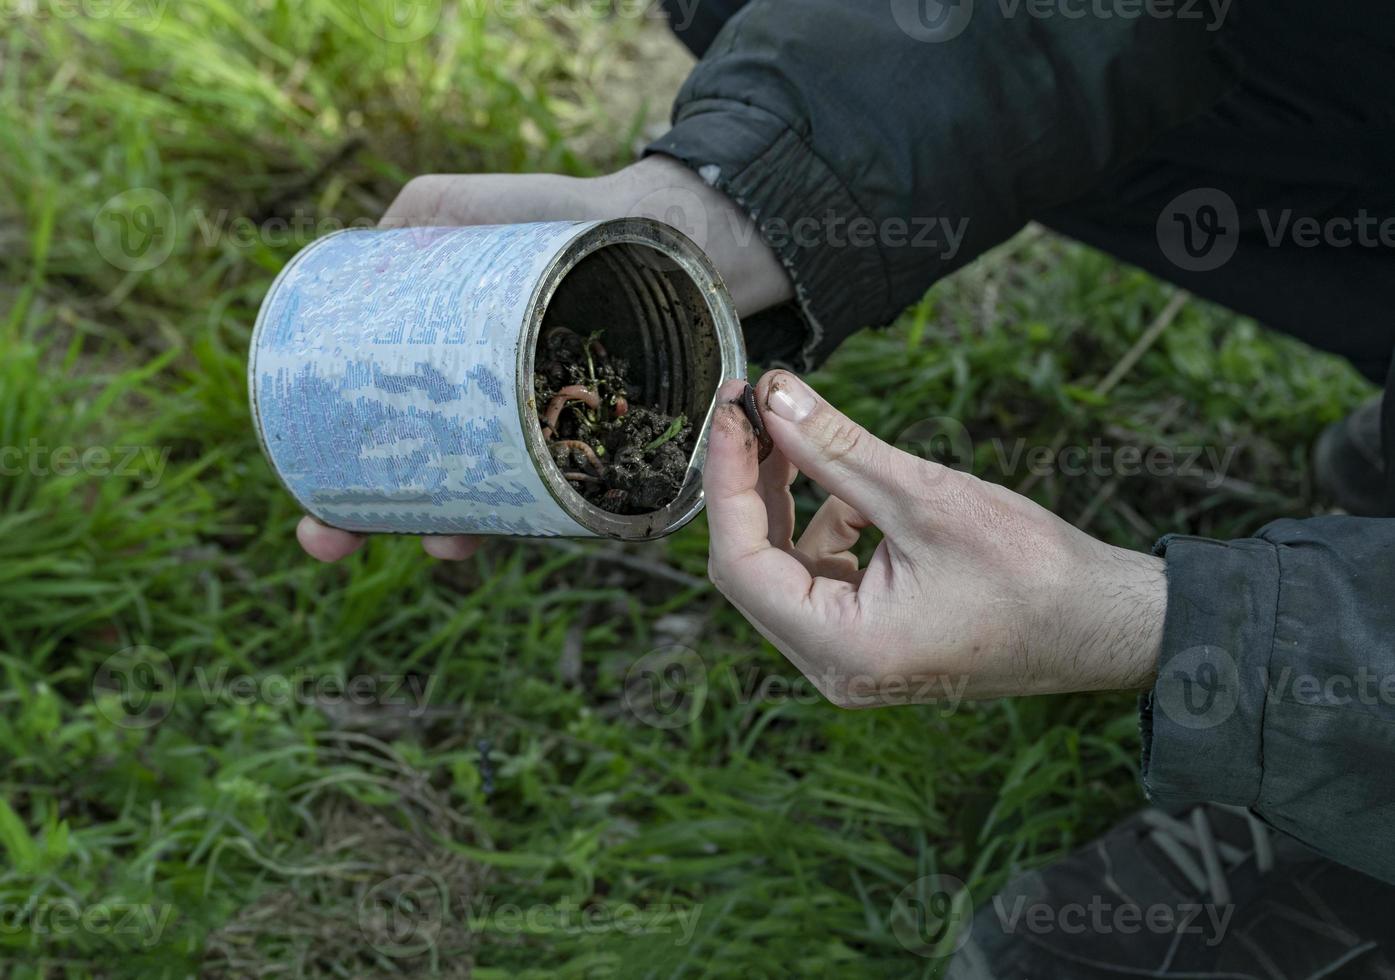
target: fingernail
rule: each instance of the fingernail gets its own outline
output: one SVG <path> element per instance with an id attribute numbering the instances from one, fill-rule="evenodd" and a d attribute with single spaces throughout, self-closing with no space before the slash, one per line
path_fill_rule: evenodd
<path id="1" fill-rule="evenodd" d="M 780 386 L 772 390 L 768 396 L 767 406 L 776 415 L 788 421 L 798 423 L 807 417 L 814 409 L 816 402 L 814 392 L 799 379 L 791 376 L 776 383 Z"/>

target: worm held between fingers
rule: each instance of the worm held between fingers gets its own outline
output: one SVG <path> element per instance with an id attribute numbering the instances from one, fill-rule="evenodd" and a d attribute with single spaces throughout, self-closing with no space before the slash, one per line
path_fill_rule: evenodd
<path id="1" fill-rule="evenodd" d="M 754 389 L 749 383 L 745 386 L 739 401 L 757 439 L 758 449 L 758 462 L 763 462 L 770 454 L 773 449 L 773 441 L 765 427 L 757 403 Z"/>

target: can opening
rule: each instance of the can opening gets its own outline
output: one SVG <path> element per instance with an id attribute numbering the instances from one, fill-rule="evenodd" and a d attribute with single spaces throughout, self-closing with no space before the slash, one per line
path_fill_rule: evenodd
<path id="1" fill-rule="evenodd" d="M 598 331 L 607 354 L 626 360 L 633 404 L 675 417 L 683 414 L 691 427 L 692 449 L 684 458 L 683 482 L 671 501 L 641 513 L 617 513 L 581 496 L 544 451 L 547 481 L 562 504 L 584 525 L 606 536 L 641 538 L 662 535 L 686 522 L 701 506 L 699 463 L 705 448 L 714 396 L 725 375 L 733 374 L 733 359 L 719 337 L 718 317 L 727 316 L 720 328 L 740 336 L 729 303 L 709 263 L 697 248 L 667 227 L 657 238 L 651 230 L 644 241 L 636 241 L 623 220 L 598 227 L 599 235 L 563 264 L 544 306 L 528 365 L 529 383 L 545 338 L 557 326 L 586 338 Z M 745 366 L 738 354 L 736 372 Z"/>
<path id="2" fill-rule="evenodd" d="M 671 259 L 650 246 L 634 243 L 603 245 L 580 260 L 561 280 L 544 314 L 542 332 L 561 324 L 585 336 L 600 329 L 607 349 L 630 363 L 630 380 L 642 386 L 641 403 L 672 415 L 684 414 L 690 419 L 702 419 L 721 381 L 721 358 L 711 311 L 699 285 Z"/>

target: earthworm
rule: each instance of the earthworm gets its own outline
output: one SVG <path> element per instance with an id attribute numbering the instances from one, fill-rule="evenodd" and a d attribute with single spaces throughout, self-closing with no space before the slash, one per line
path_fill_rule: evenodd
<path id="1" fill-rule="evenodd" d="M 607 351 L 600 341 L 598 337 L 592 337 L 589 341 L 583 342 L 579 334 L 569 328 L 562 326 L 557 326 L 548 330 L 545 336 L 545 341 L 550 341 L 556 336 L 564 334 L 586 344 L 587 349 L 609 363 L 609 356 Z"/>
<path id="2" fill-rule="evenodd" d="M 600 477 L 577 471 L 568 471 L 563 473 L 564 478 L 570 481 L 577 482 L 602 482 Z"/>
<path id="3" fill-rule="evenodd" d="M 583 455 L 599 476 L 605 472 L 605 467 L 591 446 L 580 440 L 571 439 L 567 440 L 556 440 L 551 444 L 579 452 Z"/>
<path id="4" fill-rule="evenodd" d="M 557 326 L 548 330 L 545 336 L 545 340 L 549 341 L 557 335 L 563 334 L 580 339 L 579 335 L 567 327 L 561 326 Z"/>
<path id="5" fill-rule="evenodd" d="M 769 455 L 773 449 L 773 441 L 765 427 L 757 405 L 754 388 L 748 383 L 740 396 L 740 404 L 744 411 L 757 439 L 758 447 L 758 462 L 763 462 Z"/>
<path id="6" fill-rule="evenodd" d="M 616 419 L 623 416 L 628 413 L 628 402 L 625 396 L 621 395 L 617 395 L 614 399 L 613 404 Z"/>
<path id="7" fill-rule="evenodd" d="M 570 385 L 560 389 L 549 402 L 544 414 L 544 421 L 548 430 L 556 431 L 561 410 L 570 401 L 581 401 L 593 409 L 600 409 L 600 399 L 599 395 L 582 385 Z"/>

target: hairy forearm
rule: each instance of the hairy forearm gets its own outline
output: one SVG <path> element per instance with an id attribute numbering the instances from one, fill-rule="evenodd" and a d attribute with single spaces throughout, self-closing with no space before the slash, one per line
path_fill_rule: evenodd
<path id="1" fill-rule="evenodd" d="M 1120 548 L 1105 546 L 1093 572 L 1079 587 L 1074 621 L 1069 631 L 1081 658 L 1091 666 L 1090 674 L 1097 682 L 1090 686 L 1097 690 L 1116 689 L 1141 690 L 1153 685 L 1161 645 L 1167 601 L 1166 565 L 1162 558 Z"/>

